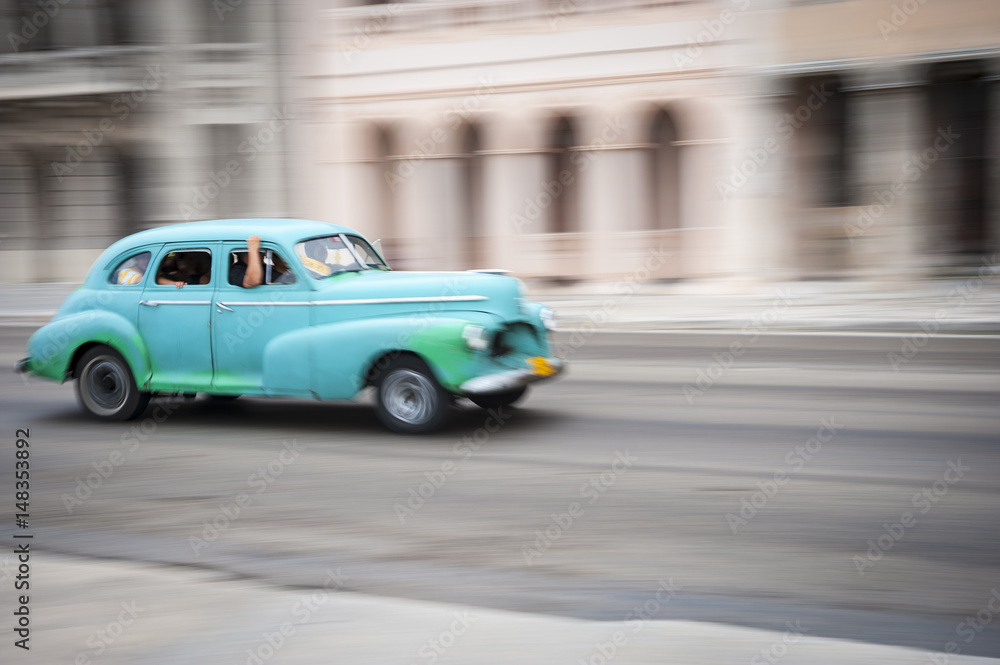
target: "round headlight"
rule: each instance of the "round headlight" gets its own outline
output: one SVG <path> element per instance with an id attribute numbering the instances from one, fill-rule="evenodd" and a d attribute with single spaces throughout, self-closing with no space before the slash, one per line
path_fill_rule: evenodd
<path id="1" fill-rule="evenodd" d="M 462 336 L 469 348 L 478 351 L 486 350 L 489 346 L 489 342 L 488 335 L 485 328 L 480 325 L 470 324 L 464 328 Z"/>
<path id="2" fill-rule="evenodd" d="M 539 316 L 545 328 L 551 331 L 555 330 L 556 326 L 554 311 L 550 307 L 544 306 L 539 310 Z"/>

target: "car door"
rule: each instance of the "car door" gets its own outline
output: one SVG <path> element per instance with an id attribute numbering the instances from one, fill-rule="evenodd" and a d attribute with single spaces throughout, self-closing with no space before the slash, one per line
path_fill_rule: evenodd
<path id="1" fill-rule="evenodd" d="M 262 242 L 261 251 L 264 268 L 264 283 L 248 289 L 233 283 L 241 278 L 232 275 L 232 267 L 247 250 L 246 242 L 227 242 L 222 244 L 223 260 L 226 266 L 217 283 L 212 311 L 214 360 L 213 390 L 220 393 L 302 395 L 309 395 L 309 376 L 291 376 L 286 372 L 272 373 L 269 385 L 265 385 L 264 369 L 267 346 L 283 335 L 308 328 L 311 290 L 308 284 L 288 261 L 294 257 L 271 242 Z"/>
<path id="2" fill-rule="evenodd" d="M 209 389 L 212 377 L 212 340 L 210 327 L 212 307 L 212 297 L 216 282 L 218 243 L 172 243 L 164 246 L 150 266 L 151 271 L 144 279 L 143 291 L 138 310 L 138 328 L 149 354 L 153 376 L 148 391 L 195 392 Z M 178 288 L 175 284 L 178 276 L 176 268 L 179 260 L 190 259 L 191 263 L 187 277 L 189 282 Z M 195 270 L 202 270 L 206 265 L 209 272 L 200 279 L 192 279 Z"/>

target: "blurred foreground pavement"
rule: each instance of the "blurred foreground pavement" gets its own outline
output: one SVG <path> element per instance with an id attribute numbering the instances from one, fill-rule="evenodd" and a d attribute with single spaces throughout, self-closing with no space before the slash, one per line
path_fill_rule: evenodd
<path id="1" fill-rule="evenodd" d="M 554 307 L 560 329 L 637 330 L 782 330 L 856 330 L 974 332 L 1000 332 L 1000 280 L 995 276 L 983 278 L 908 282 L 889 285 L 864 282 L 798 282 L 779 285 L 746 285 L 741 293 L 734 293 L 731 283 L 724 288 L 704 283 L 663 284 L 634 282 L 564 286 L 527 285 L 527 297 Z M 44 325 L 76 284 L 0 285 L 0 324 Z"/>
<path id="2" fill-rule="evenodd" d="M 330 590 L 268 586 L 205 569 L 66 557 L 49 553 L 35 561 L 38 578 L 46 581 L 33 595 L 33 610 L 38 616 L 32 630 L 30 654 L 5 646 L 5 653 L 17 652 L 4 663 L 121 663 L 306 664 L 346 663 L 363 665 L 422 663 L 477 665 L 508 663 L 569 663 L 632 665 L 730 665 L 734 663 L 781 663 L 785 665 L 902 665 L 944 662 L 954 665 L 997 663 L 997 659 L 928 653 L 922 650 L 810 636 L 804 627 L 791 625 L 783 632 L 687 621 L 656 621 L 602 622 L 358 594 L 337 590 L 335 581 Z"/>

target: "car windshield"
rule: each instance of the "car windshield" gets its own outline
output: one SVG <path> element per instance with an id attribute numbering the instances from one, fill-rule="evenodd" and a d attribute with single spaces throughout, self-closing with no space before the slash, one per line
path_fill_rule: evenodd
<path id="1" fill-rule="evenodd" d="M 367 241 L 357 236 L 341 234 L 308 239 L 295 245 L 296 254 L 302 264 L 314 278 L 319 279 L 340 273 L 372 269 L 389 270 L 388 266 Z"/>

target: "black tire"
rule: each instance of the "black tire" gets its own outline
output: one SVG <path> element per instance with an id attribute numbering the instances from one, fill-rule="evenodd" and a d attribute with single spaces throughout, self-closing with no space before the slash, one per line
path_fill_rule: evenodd
<path id="1" fill-rule="evenodd" d="M 77 388 L 78 399 L 83 408 L 92 415 L 100 419 L 121 421 L 134 419 L 144 411 L 150 399 L 150 394 L 139 391 L 129 365 L 119 353 L 110 347 L 101 345 L 92 348 L 83 354 L 76 366 Z"/>
<path id="2" fill-rule="evenodd" d="M 527 386 L 520 386 L 520 387 L 504 392 L 472 396 L 468 396 L 468 399 L 481 408 L 485 409 L 506 407 L 512 405 L 521 399 L 527 393 Z"/>
<path id="3" fill-rule="evenodd" d="M 449 393 L 442 388 L 426 364 L 417 357 L 403 356 L 392 361 L 385 369 L 380 371 L 375 380 L 376 401 L 375 406 L 376 413 L 383 424 L 394 432 L 406 434 L 419 434 L 431 432 L 440 428 L 447 421 L 451 402 Z"/>

